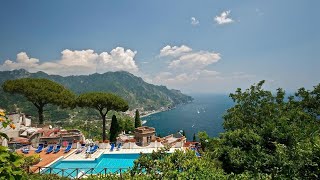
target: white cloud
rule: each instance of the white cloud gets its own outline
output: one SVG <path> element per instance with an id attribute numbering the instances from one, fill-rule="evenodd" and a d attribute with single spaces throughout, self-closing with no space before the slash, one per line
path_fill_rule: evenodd
<path id="1" fill-rule="evenodd" d="M 202 69 L 206 67 L 211 64 L 218 62 L 221 58 L 219 53 L 203 51 L 198 51 L 200 52 L 194 52 L 186 54 L 183 55 L 174 60 L 169 64 L 169 68 L 180 69 Z"/>
<path id="2" fill-rule="evenodd" d="M 4 64 L 0 65 L 0 70 L 8 70 L 19 69 L 23 68 L 31 72 L 43 71 L 50 74 L 69 75 L 74 75 L 91 74 L 96 72 L 103 73 L 107 71 L 117 71 L 122 70 L 134 73 L 138 72 L 138 67 L 135 62 L 134 58 L 137 52 L 129 49 L 126 50 L 122 47 L 118 47 L 109 52 L 103 52 L 99 54 L 90 49 L 86 50 L 74 50 L 74 51 L 67 49 L 61 52 L 62 56 L 59 60 L 41 63 L 38 59 L 33 58 L 29 58 L 25 52 L 18 53 L 16 61 L 8 60 L 5 61 Z"/>
<path id="3" fill-rule="evenodd" d="M 165 56 L 170 58 L 170 60 L 168 68 L 173 69 L 191 69 L 196 70 L 203 69 L 209 65 L 218 62 L 221 58 L 219 53 L 212 52 L 206 51 L 194 51 L 189 47 L 185 45 L 177 46 L 173 46 L 167 45 L 160 50 L 160 57 L 161 57 Z"/>
<path id="4" fill-rule="evenodd" d="M 199 25 L 199 19 L 198 21 L 195 17 L 191 17 L 190 19 L 191 21 L 191 25 L 195 26 Z"/>
<path id="5" fill-rule="evenodd" d="M 18 69 L 25 68 L 32 69 L 36 68 L 39 64 L 39 60 L 34 58 L 29 58 L 29 57 L 25 52 L 21 52 L 17 54 L 16 62 L 10 60 L 6 60 L 3 65 L 0 66 L 0 69 Z"/>
<path id="6" fill-rule="evenodd" d="M 219 15 L 221 16 L 216 16 L 214 19 L 215 22 L 216 20 L 216 23 L 220 25 L 225 24 L 233 23 L 234 21 L 233 19 L 229 17 L 231 11 L 229 9 L 228 11 L 224 11 Z"/>
<path id="7" fill-rule="evenodd" d="M 182 85 L 202 79 L 206 79 L 216 77 L 221 73 L 208 69 L 208 66 L 217 62 L 221 59 L 220 54 L 212 51 L 205 51 L 201 50 L 199 51 L 195 51 L 191 48 L 185 45 L 177 46 L 172 46 L 168 45 L 160 50 L 160 57 L 166 57 L 166 59 L 169 59 L 168 65 L 165 70 L 156 75 L 152 78 L 148 77 L 151 83 L 162 84 L 168 85 L 172 87 L 177 87 L 180 85 Z"/>
<path id="8" fill-rule="evenodd" d="M 160 56 L 172 56 L 174 57 L 179 56 L 185 53 L 191 52 L 193 50 L 189 47 L 184 45 L 179 46 L 181 47 L 176 46 L 172 46 L 168 45 L 164 47 L 160 50 Z"/>

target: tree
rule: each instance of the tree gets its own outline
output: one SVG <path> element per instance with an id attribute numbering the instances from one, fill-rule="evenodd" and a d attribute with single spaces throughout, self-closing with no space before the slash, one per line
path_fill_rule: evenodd
<path id="1" fill-rule="evenodd" d="M 170 148 L 161 148 L 160 150 L 154 151 L 150 154 L 143 154 L 134 162 L 134 166 L 131 171 L 131 175 L 133 179 L 137 178 L 138 179 L 229 179 L 224 174 L 222 170 L 214 160 L 213 162 L 210 158 L 204 157 L 200 158 L 196 157 L 194 151 L 188 150 L 186 152 L 177 150 L 171 154 L 166 153 Z"/>
<path id="2" fill-rule="evenodd" d="M 135 128 L 140 127 L 141 127 L 141 122 L 139 113 L 138 108 L 135 113 Z"/>
<path id="3" fill-rule="evenodd" d="M 224 127 L 226 131 L 221 134 L 219 138 L 209 138 L 204 134 L 199 138 L 202 144 L 203 140 L 208 138 L 208 142 L 204 142 L 206 152 L 210 155 L 212 159 L 220 160 L 222 169 L 227 173 L 240 177 L 244 176 L 253 178 L 266 177 L 273 179 L 318 179 L 320 176 L 320 161 L 319 157 L 320 153 L 320 130 L 319 113 L 320 105 L 319 101 L 320 93 L 320 85 L 316 86 L 313 91 L 308 91 L 303 88 L 299 89 L 295 96 L 290 96 L 286 99 L 285 92 L 280 88 L 274 93 L 262 89 L 264 81 L 252 86 L 244 91 L 238 88 L 235 93 L 230 95 L 235 104 L 232 108 L 228 109 L 224 119 Z"/>
<path id="4" fill-rule="evenodd" d="M 134 131 L 135 127 L 134 129 L 134 123 L 132 118 L 128 117 L 122 117 L 119 119 L 118 117 L 119 127 L 120 125 L 120 130 L 123 131 L 127 132 L 132 131 L 130 132 Z"/>
<path id="5" fill-rule="evenodd" d="M 119 132 L 120 128 L 118 121 L 115 115 L 113 115 L 112 118 L 110 129 L 110 142 L 115 142 L 116 140 L 116 138 Z"/>
<path id="6" fill-rule="evenodd" d="M 194 132 L 193 137 L 193 142 L 196 142 L 196 134 Z"/>
<path id="7" fill-rule="evenodd" d="M 104 142 L 106 139 L 106 119 L 107 113 L 111 110 L 124 112 L 128 110 L 128 106 L 127 102 L 120 97 L 116 95 L 110 93 L 96 92 L 88 92 L 90 93 L 85 93 L 80 95 L 77 99 L 77 105 L 80 107 L 87 107 L 96 109 L 99 113 L 102 119 L 103 126 L 102 131 L 103 129 L 102 136 Z"/>
<path id="8" fill-rule="evenodd" d="M 23 78 L 22 79 L 10 80 L 5 81 L 2 86 L 4 91 L 14 94 L 20 94 L 26 97 L 28 101 L 30 101 L 38 110 L 39 124 L 43 124 L 44 118 L 43 111 L 44 113 L 44 107 L 48 104 L 58 105 L 63 108 L 69 107 L 73 107 L 74 103 L 75 95 L 69 90 L 63 86 L 57 83 L 47 79 Z"/>

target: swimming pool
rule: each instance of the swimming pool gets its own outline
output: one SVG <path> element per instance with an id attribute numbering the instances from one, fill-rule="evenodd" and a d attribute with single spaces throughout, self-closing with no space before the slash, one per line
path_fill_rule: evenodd
<path id="1" fill-rule="evenodd" d="M 49 174 L 57 174 L 61 176 L 72 177 L 77 177 L 79 174 L 84 173 L 89 174 L 120 173 L 120 171 L 124 172 L 125 171 L 129 168 L 133 167 L 134 163 L 134 160 L 138 159 L 140 155 L 141 154 L 103 154 L 98 158 L 94 160 L 90 161 L 90 160 L 83 161 L 77 160 L 78 161 L 62 160 L 58 161 L 50 166 L 51 167 L 44 169 L 46 170 L 42 170 L 43 173 Z"/>

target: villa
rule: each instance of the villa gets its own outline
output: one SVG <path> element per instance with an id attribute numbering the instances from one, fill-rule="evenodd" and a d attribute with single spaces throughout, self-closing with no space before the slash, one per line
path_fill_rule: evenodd
<path id="1" fill-rule="evenodd" d="M 123 149 L 133 149 L 154 148 L 158 148 L 166 146 L 168 146 L 176 148 L 182 148 L 186 142 L 186 137 L 185 137 L 179 132 L 175 133 L 177 134 L 172 134 L 162 138 L 158 137 L 155 136 L 155 128 L 150 127 L 146 126 L 143 126 L 136 128 L 133 135 L 120 134 L 117 139 L 117 144 L 121 142 Z"/>
<path id="2" fill-rule="evenodd" d="M 31 118 L 22 113 L 12 113 L 8 114 L 8 118 L 13 122 L 16 128 L 12 129 L 8 127 L 6 128 L 1 128 L 1 132 L 6 133 L 10 139 L 9 143 L 5 140 L 0 138 L 0 142 L 2 145 L 11 147 L 18 148 L 26 144 L 30 144 L 34 147 L 37 147 L 40 143 L 45 145 L 50 144 L 55 144 L 59 143 L 66 146 L 67 142 L 84 141 L 85 139 L 84 135 L 80 131 L 75 129 L 73 130 L 66 130 L 58 128 L 54 128 L 50 125 L 47 125 L 40 128 L 32 126 Z"/>

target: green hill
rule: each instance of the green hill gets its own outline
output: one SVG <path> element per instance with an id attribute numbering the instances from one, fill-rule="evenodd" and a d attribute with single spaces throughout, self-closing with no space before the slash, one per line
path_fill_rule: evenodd
<path id="1" fill-rule="evenodd" d="M 25 70 L 21 69 L 20 70 L 6 71 L 0 71 L 0 84 L 9 79 L 14 79 L 30 77 L 33 78 L 46 78 L 52 80 L 61 84 L 78 94 L 91 91 L 98 91 L 115 93 L 127 100 L 131 109 L 142 107 L 146 110 L 156 110 L 162 107 L 171 107 L 180 104 L 192 101 L 192 97 L 183 94 L 178 90 L 167 89 L 167 87 L 154 85 L 147 83 L 141 78 L 127 72 L 122 71 L 114 72 L 107 72 L 103 74 L 82 75 L 76 76 L 67 76 L 65 77 L 57 75 L 49 75 L 43 72 L 30 73 Z M 12 95 L 3 92 L 2 88 L 0 88 L 0 107 L 11 110 L 17 108 L 19 108 L 31 113 L 33 108 L 31 103 L 29 103 L 22 97 L 18 95 Z"/>

